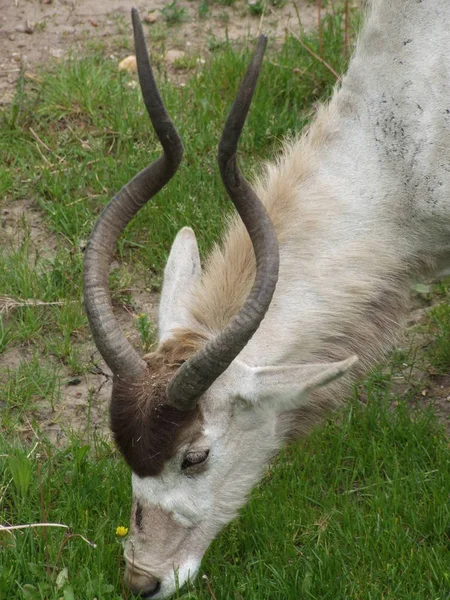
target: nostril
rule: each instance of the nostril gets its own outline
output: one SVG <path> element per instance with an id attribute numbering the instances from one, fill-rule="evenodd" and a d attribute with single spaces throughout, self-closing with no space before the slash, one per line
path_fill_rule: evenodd
<path id="1" fill-rule="evenodd" d="M 143 599 L 146 598 L 152 598 L 160 592 L 161 588 L 161 582 L 155 577 L 148 572 L 144 572 L 128 565 L 127 566 L 125 572 L 125 580 L 130 591 L 133 595 Z"/>
<path id="2" fill-rule="evenodd" d="M 152 598 L 160 591 L 161 585 L 160 581 L 156 580 L 154 580 L 151 585 L 152 586 L 148 586 L 141 592 L 140 597 L 143 599 L 148 598 Z"/>

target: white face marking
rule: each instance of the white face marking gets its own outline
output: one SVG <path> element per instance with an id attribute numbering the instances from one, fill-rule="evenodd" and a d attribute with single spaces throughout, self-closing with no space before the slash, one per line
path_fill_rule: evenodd
<path id="1" fill-rule="evenodd" d="M 156 598 L 168 598 L 177 588 L 183 585 L 189 577 L 193 579 L 198 571 L 203 554 L 220 529 L 236 515 L 238 509 L 245 503 L 248 493 L 261 476 L 265 465 L 279 443 L 275 434 L 276 418 L 267 418 L 266 412 L 238 403 L 229 403 L 229 391 L 217 382 L 202 398 L 203 431 L 200 438 L 193 440 L 189 446 L 181 449 L 178 454 L 166 462 L 162 471 L 158 476 L 146 477 L 132 476 L 134 508 L 131 520 L 131 532 L 125 547 L 129 572 L 133 570 L 133 559 L 139 570 L 160 581 L 161 589 Z M 209 455 L 203 468 L 182 470 L 181 466 L 186 453 L 209 450 Z M 140 527 L 134 522 L 137 503 L 141 506 L 142 518 Z M 221 401 L 224 395 L 227 401 Z"/>
<path id="2" fill-rule="evenodd" d="M 183 564 L 182 566 L 172 568 L 170 575 L 164 578 L 160 579 L 160 591 L 152 597 L 156 600 L 162 600 L 171 596 L 178 590 L 182 588 L 188 581 L 188 580 L 193 581 L 197 575 L 201 562 L 201 558 L 189 557 Z M 135 570 L 131 580 L 136 581 L 136 573 L 140 572 L 140 575 L 145 577 L 146 569 L 143 568 L 135 562 L 134 563 Z M 133 564 L 131 560 L 128 563 Z"/>
<path id="3" fill-rule="evenodd" d="M 146 477 L 142 478 L 133 473 L 132 478 L 132 487 L 134 497 L 148 505 L 157 506 L 172 516 L 177 522 L 186 527 L 191 527 L 199 523 L 210 511 L 213 501 L 213 495 L 208 480 L 208 472 L 202 472 L 192 476 L 181 471 L 180 462 L 176 456 L 165 465 L 163 472 L 158 477 Z"/>
<path id="4" fill-rule="evenodd" d="M 196 578 L 201 562 L 201 558 L 199 559 L 189 558 L 177 571 L 173 571 L 172 575 L 168 579 L 161 588 L 161 593 L 164 594 L 161 598 L 165 598 L 170 596 L 183 586 L 188 580 L 192 581 Z"/>

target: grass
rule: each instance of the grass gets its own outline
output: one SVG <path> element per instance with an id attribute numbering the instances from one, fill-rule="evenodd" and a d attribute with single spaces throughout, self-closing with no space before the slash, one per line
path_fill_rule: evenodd
<path id="1" fill-rule="evenodd" d="M 86 423 L 87 438 L 72 432 L 63 448 L 52 446 L 40 429 L 38 406 L 45 402 L 52 409 L 63 400 L 62 379 L 92 370 L 94 359 L 84 351 L 90 336 L 81 304 L 82 250 L 97 215 L 114 192 L 160 152 L 133 81 L 97 49 L 89 57 L 65 63 L 41 74 L 41 83 L 23 81 L 13 104 L 0 115 L 0 188 L 3 210 L 28 200 L 48 238 L 35 239 L 32 227 L 22 220 L 14 237 L 0 251 L 0 294 L 15 305 L 0 313 L 0 354 L 19 351 L 19 364 L 0 368 L 0 411 L 3 435 L 0 444 L 0 522 L 14 524 L 49 522 L 65 524 L 71 529 L 39 528 L 0 534 L 0 600 L 129 599 L 122 582 L 122 547 L 115 533 L 117 525 L 127 525 L 130 505 L 130 473 L 111 444 Z M 450 450 L 447 438 L 431 412 L 409 408 L 422 383 L 417 382 L 401 396 L 395 393 L 394 380 L 420 362 L 428 373 L 444 373 L 450 365 L 450 317 L 448 284 L 436 284 L 421 302 L 432 306 L 424 328 L 433 336 L 424 348 L 396 351 L 390 362 L 371 372 L 339 416 L 302 443 L 286 449 L 272 465 L 240 517 L 213 543 L 204 560 L 200 579 L 177 597 L 194 600 L 254 600 L 302 599 L 359 600 L 448 600 L 450 596 Z M 219 179 L 215 153 L 224 120 L 250 52 L 220 43 L 207 66 L 199 68 L 183 88 L 170 84 L 164 71 L 158 73 L 162 93 L 184 139 L 186 158 L 176 178 L 130 225 L 121 240 L 111 282 L 116 309 L 133 302 L 128 292 L 136 278 L 148 289 L 158 289 L 169 246 L 177 230 L 186 223 L 197 230 L 203 255 L 220 234 L 229 206 Z M 272 43 L 241 145 L 241 162 L 246 173 L 254 172 L 260 160 L 272 155 L 282 137 L 300 129 L 311 119 L 313 103 L 328 97 L 336 80 L 333 75 L 290 35 L 278 49 Z M 340 12 L 324 20 L 321 35 L 324 60 L 341 74 L 346 64 Z M 136 333 L 147 351 L 154 339 L 153 323 L 143 314 L 136 319 Z M 315 53 L 320 52 L 318 34 L 301 38 Z M 79 533 L 98 546 L 88 546 Z"/>
<path id="2" fill-rule="evenodd" d="M 186 19 L 186 8 L 178 5 L 178 0 L 172 0 L 172 2 L 166 4 L 160 11 L 166 23 L 170 26 L 181 23 L 182 21 Z"/>
<path id="3" fill-rule="evenodd" d="M 371 390 L 366 410 L 355 399 L 338 422 L 331 422 L 301 445 L 287 449 L 271 467 L 267 478 L 256 490 L 238 522 L 233 523 L 211 546 L 202 565 L 217 599 L 233 598 L 259 600 L 295 598 L 340 599 L 447 599 L 450 582 L 450 509 L 448 503 L 450 471 L 448 442 L 428 412 L 413 419 L 403 404 L 389 411 L 386 386 Z M 75 437 L 62 451 L 42 442 L 30 457 L 11 442 L 3 444 L 2 452 L 9 455 L 1 468 L 2 520 L 14 523 L 63 522 L 98 545 L 96 549 L 58 529 L 36 530 L 1 536 L 0 597 L 59 599 L 66 588 L 72 590 L 76 598 L 128 598 L 120 577 L 121 546 L 114 532 L 118 524 L 127 524 L 130 499 L 129 472 L 107 443 L 93 437 L 88 446 Z M 189 596 L 183 590 L 177 598 L 211 599 L 205 580 L 200 578 L 190 589 Z M 65 567 L 69 573 L 63 589 L 57 589 L 57 577 Z M 23 478 L 14 473 L 11 458 L 22 464 Z"/>

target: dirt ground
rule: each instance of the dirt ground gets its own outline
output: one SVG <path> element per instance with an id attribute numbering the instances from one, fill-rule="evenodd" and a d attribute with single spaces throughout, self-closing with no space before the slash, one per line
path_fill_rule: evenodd
<path id="1" fill-rule="evenodd" d="M 46 397 L 34 405 L 33 417 L 39 424 L 40 429 L 55 444 L 63 442 L 72 430 L 90 435 L 95 431 L 103 435 L 108 435 L 108 404 L 111 394 L 112 374 L 92 344 L 88 342 L 77 342 L 77 348 L 86 363 L 95 365 L 90 372 L 80 376 L 74 376 L 69 367 L 43 357 L 42 361 L 58 374 L 61 401 L 52 406 Z M 47 228 L 39 211 L 34 206 L 32 200 L 24 199 L 5 205 L 1 210 L 0 246 L 6 248 L 19 247 L 22 241 L 26 238 L 28 242 L 30 260 L 33 261 L 35 256 L 48 259 L 52 258 L 61 242 Z M 128 337 L 135 346 L 139 346 L 138 334 L 133 321 L 136 314 L 146 313 L 152 322 L 156 322 L 158 295 L 147 289 L 139 277 L 135 276 L 131 287 L 125 290 L 131 298 L 131 305 L 118 308 L 116 314 L 121 325 Z M 1 357 L 0 381 L 16 370 L 22 362 L 30 362 L 36 352 L 35 348 L 20 346 L 6 351 Z M 36 435 L 31 422 L 28 419 L 18 431 L 25 437 Z M 2 401 L 0 397 L 0 412 L 2 407 Z M 120 265 L 113 265 L 114 269 Z"/>
<path id="2" fill-rule="evenodd" d="M 149 30 L 156 27 L 165 28 L 166 61 L 170 62 L 170 51 L 195 52 L 205 56 L 208 52 L 208 40 L 229 38 L 234 39 L 255 35 L 262 30 L 281 37 L 287 27 L 298 31 L 300 18 L 303 27 L 311 29 L 317 22 L 317 4 L 304 0 L 296 0 L 296 10 L 291 2 L 275 10 L 269 8 L 264 16 L 251 16 L 245 1 L 239 0 L 235 5 L 211 4 L 208 18 L 200 20 L 198 16 L 199 1 L 178 0 L 178 5 L 186 10 L 186 19 L 181 23 L 168 28 L 160 11 L 167 2 L 156 0 L 136 3 L 132 0 L 23 0 L 0 0 L 0 105 L 9 103 L 22 70 L 32 75 L 37 66 L 83 51 L 88 43 L 98 40 L 104 44 L 118 62 L 132 52 L 126 50 L 123 40 L 131 40 L 130 9 L 136 4 L 142 17 L 150 16 Z M 92 347 L 86 344 L 86 359 L 93 358 L 98 367 L 93 372 L 81 377 L 73 377 L 67 367 L 55 365 L 60 375 L 62 403 L 53 411 L 44 401 L 37 408 L 37 417 L 45 433 L 56 443 L 65 437 L 68 429 L 84 430 L 89 422 L 90 433 L 93 429 L 107 433 L 108 405 L 111 389 L 111 373 Z M 0 204 L 1 215 L 0 244 L 9 246 L 19 244 L 25 231 L 36 248 L 51 257 L 58 245 L 58 240 L 49 233 L 31 200 L 23 200 L 12 205 Z M 406 392 L 412 384 L 420 390 L 411 404 L 418 407 L 432 404 L 450 434 L 450 377 L 432 376 L 426 372 L 415 371 L 413 384 L 404 376 L 399 376 L 394 387 L 397 392 Z M 133 313 L 147 312 L 153 321 L 156 316 L 158 298 L 136 280 L 130 290 L 134 306 L 119 311 L 118 316 L 126 332 L 136 341 L 137 334 L 133 323 Z M 2 355 L 2 368 L 15 369 L 21 361 L 31 358 L 27 349 L 16 348 Z M 425 309 L 420 304 L 411 315 L 410 326 L 424 321 Z M 23 429 L 24 436 L 34 434 L 32 424 L 28 423 Z M 409 332 L 403 340 L 403 346 L 407 347 L 414 333 Z"/>
<path id="3" fill-rule="evenodd" d="M 165 19 L 160 10 L 170 3 L 164 0 L 141 1 L 125 0 L 0 0 L 0 105 L 10 101 L 22 68 L 31 73 L 36 65 L 45 64 L 52 60 L 63 58 L 70 52 L 75 54 L 89 42 L 100 40 L 110 48 L 113 55 L 120 59 L 126 56 L 126 52 L 117 52 L 117 39 L 124 36 L 131 40 L 130 10 L 137 5 L 142 19 L 151 14 L 149 28 L 166 27 Z M 200 19 L 198 14 L 199 0 L 178 0 L 177 6 L 186 10 L 183 22 L 167 27 L 166 51 L 174 50 L 207 52 L 207 41 L 214 38 L 220 41 L 227 36 L 232 40 L 248 36 L 254 36 L 261 30 L 281 37 L 287 26 L 299 30 L 298 18 L 304 28 L 311 28 L 317 21 L 317 4 L 302 0 L 295 0 L 296 10 L 291 2 L 275 9 L 269 7 L 263 16 L 251 16 L 244 0 L 239 0 L 232 6 L 212 2 L 207 18 Z"/>

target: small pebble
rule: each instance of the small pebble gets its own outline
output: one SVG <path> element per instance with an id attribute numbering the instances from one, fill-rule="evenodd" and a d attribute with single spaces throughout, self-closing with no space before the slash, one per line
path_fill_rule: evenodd
<path id="1" fill-rule="evenodd" d="M 18 25 L 15 29 L 16 32 L 22 33 L 31 34 L 34 32 L 35 24 L 34 22 L 30 21 L 27 20 L 24 25 Z"/>
<path id="2" fill-rule="evenodd" d="M 144 18 L 143 20 L 148 23 L 151 24 L 155 23 L 158 19 L 159 14 L 154 11 L 150 11 Z"/>
<path id="3" fill-rule="evenodd" d="M 174 50 L 168 50 L 165 57 L 166 61 L 170 64 L 172 64 L 177 60 L 181 59 L 185 56 L 185 52 L 180 50 L 178 50 L 172 49 Z"/>
<path id="4" fill-rule="evenodd" d="M 136 58 L 134 55 L 130 55 L 122 60 L 119 64 L 118 67 L 119 71 L 125 70 L 129 72 L 130 73 L 136 72 L 137 69 Z"/>

